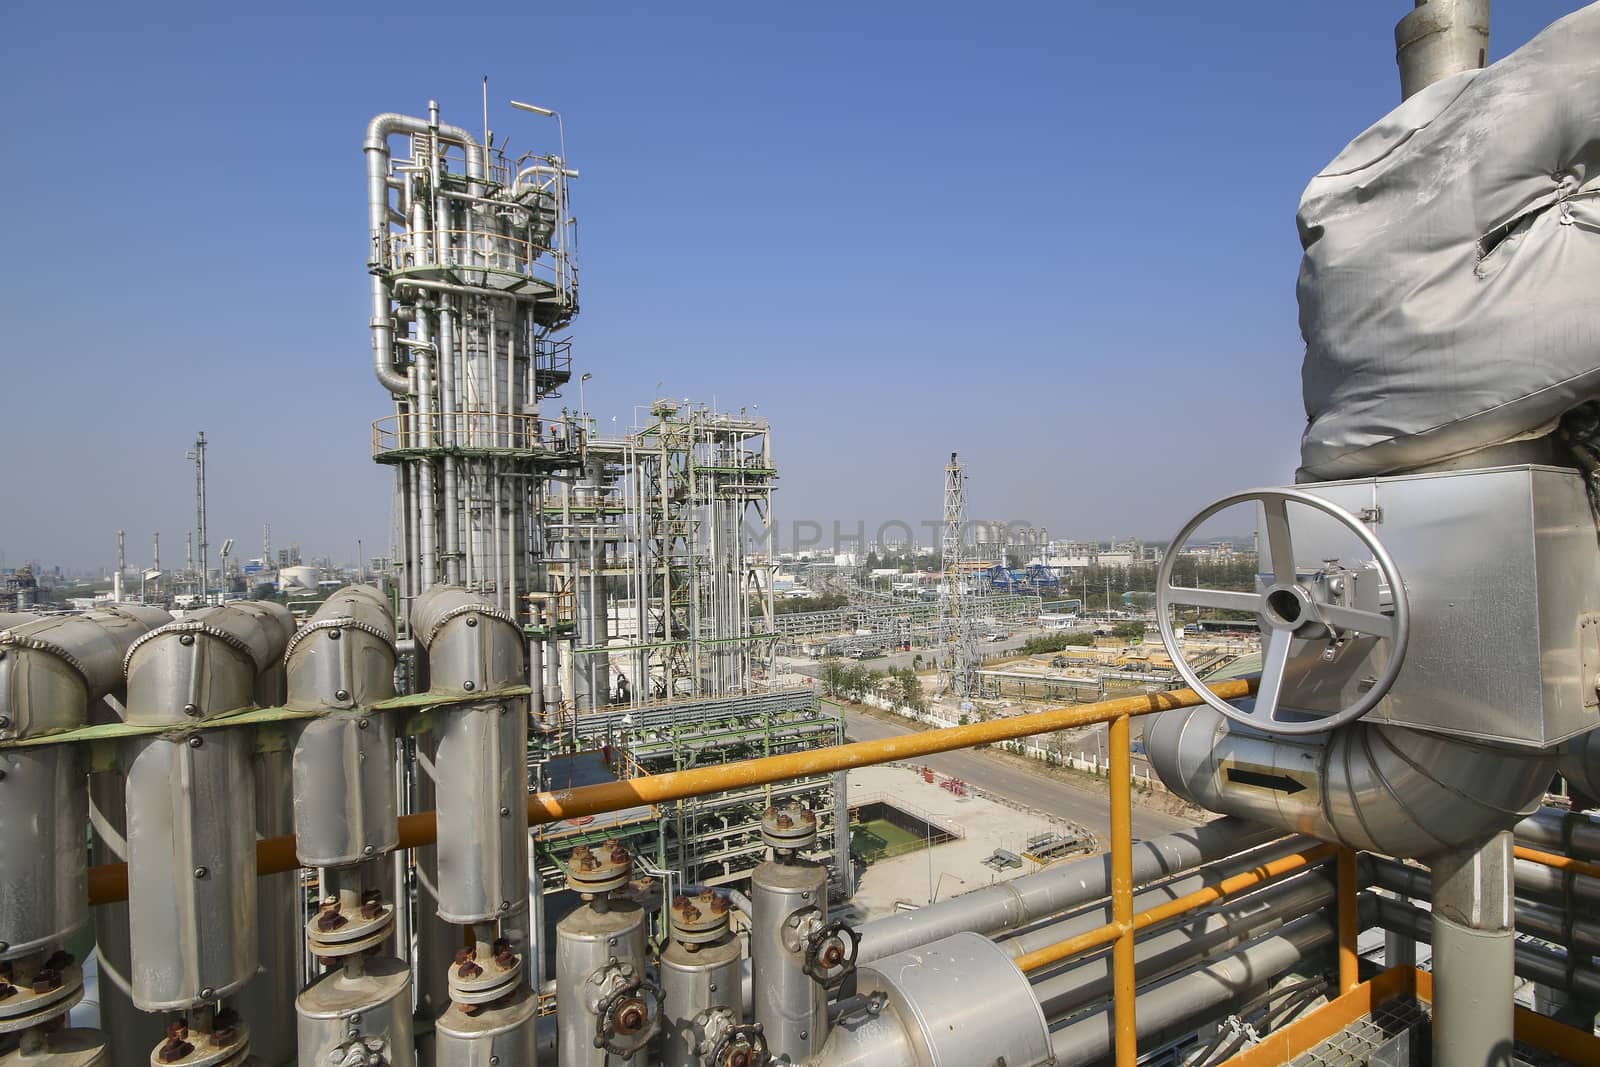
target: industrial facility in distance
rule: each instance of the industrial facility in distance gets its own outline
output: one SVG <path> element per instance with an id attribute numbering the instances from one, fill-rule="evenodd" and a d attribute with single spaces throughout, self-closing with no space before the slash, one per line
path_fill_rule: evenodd
<path id="1" fill-rule="evenodd" d="M 1297 473 L 1216 499 L 1164 543 L 1064 540 L 970 515 L 968 452 L 943 449 L 917 474 L 942 518 L 935 541 L 806 551 L 778 543 L 775 427 L 746 407 L 641 393 L 633 424 L 607 432 L 586 408 L 574 194 L 582 180 L 553 107 L 510 102 L 542 148 L 517 154 L 427 106 L 369 118 L 363 144 L 370 285 L 371 458 L 392 481 L 392 538 L 344 567 L 261 537 L 260 556 L 208 533 L 206 433 L 193 440 L 194 522 L 182 567 L 129 567 L 123 530 L 111 579 L 64 598 L 66 578 L 25 565 L 0 571 L 0 1067 L 1135 1067 L 1553 1067 L 1600 1063 L 1600 302 L 1600 2 L 1577 11 L 1490 65 L 1488 0 L 1420 0 L 1395 31 L 1403 102 L 1314 177 L 1299 207 L 1307 424 Z"/>

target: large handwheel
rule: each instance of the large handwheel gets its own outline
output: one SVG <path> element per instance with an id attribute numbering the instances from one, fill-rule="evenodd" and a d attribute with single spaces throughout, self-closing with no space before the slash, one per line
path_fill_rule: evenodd
<path id="1" fill-rule="evenodd" d="M 1307 734 L 1321 732 L 1365 716 L 1385 697 L 1397 678 L 1406 653 L 1411 618 L 1399 570 L 1382 543 L 1359 518 L 1335 504 L 1305 491 L 1274 488 L 1245 491 L 1220 499 L 1193 517 L 1168 546 L 1156 576 L 1156 613 L 1160 635 L 1178 674 L 1207 704 L 1236 722 L 1278 734 Z M 1361 610 L 1316 600 L 1297 570 L 1287 507 L 1290 502 L 1320 511 L 1348 529 L 1370 553 L 1392 594 L 1392 613 Z M 1249 612 L 1258 615 L 1262 637 L 1263 668 L 1253 706 L 1245 710 L 1218 697 L 1183 659 L 1169 615 L 1174 604 Z M 1359 635 L 1380 639 L 1388 644 L 1388 660 L 1369 689 L 1357 701 L 1330 714 L 1314 718 L 1280 716 L 1279 705 L 1294 638 L 1351 637 Z M 1263 592 L 1241 592 L 1172 586 L 1171 577 L 1177 558 L 1191 536 L 1209 519 L 1229 507 L 1254 502 L 1264 510 L 1265 558 L 1257 565 L 1271 580 Z"/>

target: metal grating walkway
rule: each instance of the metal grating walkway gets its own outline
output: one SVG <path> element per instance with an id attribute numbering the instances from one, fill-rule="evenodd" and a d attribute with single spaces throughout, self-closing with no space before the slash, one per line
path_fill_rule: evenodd
<path id="1" fill-rule="evenodd" d="M 1420 1025 L 1425 1042 L 1431 1017 L 1428 1008 L 1413 997 L 1402 997 L 1377 1006 L 1370 1015 L 1361 1017 L 1342 1030 L 1290 1061 L 1289 1067 L 1366 1067 L 1370 1064 L 1386 1067 L 1408 1067 L 1413 1062 L 1408 1037 Z"/>

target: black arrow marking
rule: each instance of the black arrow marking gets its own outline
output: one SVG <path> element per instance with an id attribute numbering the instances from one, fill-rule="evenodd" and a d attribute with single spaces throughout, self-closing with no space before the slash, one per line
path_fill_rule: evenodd
<path id="1" fill-rule="evenodd" d="M 1288 775 L 1275 775 L 1261 771 L 1229 767 L 1226 773 L 1229 781 L 1241 784 L 1265 788 L 1291 795 L 1300 792 L 1307 788 L 1303 783 Z"/>

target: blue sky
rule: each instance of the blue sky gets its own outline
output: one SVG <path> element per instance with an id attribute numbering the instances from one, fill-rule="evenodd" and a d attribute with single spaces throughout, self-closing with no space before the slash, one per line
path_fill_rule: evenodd
<path id="1" fill-rule="evenodd" d="M 1294 207 L 1308 177 L 1399 99 L 1391 30 L 1409 3 L 1361 3 L 1091 4 L 521 5 L 388 16 L 339 4 L 237 16 L 219 5 L 186 9 L 28 5 L 8 15 L 0 59 L 10 130 L 1 151 L 9 215 L 0 280 L 7 506 L 0 513 L 2 559 L 85 565 L 110 559 L 121 527 L 141 561 L 154 528 L 173 562 L 192 519 L 192 469 L 183 458 L 198 428 L 210 438 L 212 544 L 232 535 L 250 555 L 268 521 L 276 542 L 343 559 L 388 543 L 389 479 L 368 457 L 368 424 L 391 409 L 368 367 L 362 129 L 374 111 L 422 112 L 435 97 L 448 121 L 480 127 L 480 77 L 490 75 L 491 125 L 517 147 L 554 147 L 551 124 L 504 107 L 515 96 L 562 110 L 580 228 L 584 311 L 573 332 L 591 410 L 623 427 L 655 391 L 759 409 L 773 421 L 782 523 L 937 518 L 943 460 L 954 449 L 969 461 L 971 513 L 1044 524 L 1057 536 L 1169 535 L 1197 507 L 1233 488 L 1291 480 L 1301 424 Z M 1503 55 L 1579 3 L 1525 0 L 1496 6 L 1491 55 Z"/>

